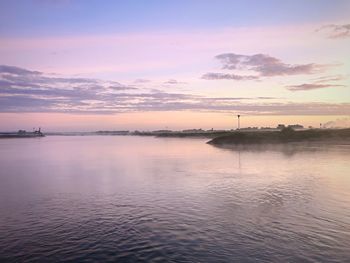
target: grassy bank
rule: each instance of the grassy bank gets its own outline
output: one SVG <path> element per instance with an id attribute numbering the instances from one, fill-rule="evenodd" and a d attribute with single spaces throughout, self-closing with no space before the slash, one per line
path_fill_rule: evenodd
<path id="1" fill-rule="evenodd" d="M 236 144 L 266 144 L 279 143 L 298 142 L 321 141 L 331 141 L 335 140 L 340 141 L 350 141 L 350 129 L 327 129 L 323 130 L 319 129 L 304 130 L 300 131 L 295 131 L 291 129 L 287 128 L 281 131 L 265 132 L 241 132 L 237 131 L 232 133 L 220 136 L 214 138 L 207 143 L 215 145 Z"/>

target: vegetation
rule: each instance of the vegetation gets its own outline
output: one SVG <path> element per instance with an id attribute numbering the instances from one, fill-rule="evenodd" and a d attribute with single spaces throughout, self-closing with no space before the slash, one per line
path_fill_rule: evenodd
<path id="1" fill-rule="evenodd" d="M 350 129 L 312 129 L 308 130 L 296 131 L 291 128 L 285 128 L 280 131 L 266 132 L 241 132 L 237 131 L 230 134 L 216 137 L 207 143 L 216 145 L 233 144 L 250 144 L 273 143 L 303 142 L 314 141 L 337 140 L 350 141 Z"/>
<path id="2" fill-rule="evenodd" d="M 182 137 L 180 138 L 189 137 L 196 137 L 213 138 L 229 134 L 233 133 L 232 132 L 226 131 L 218 131 L 216 132 L 192 132 L 194 133 L 186 132 L 174 132 L 160 133 L 155 136 L 160 137 Z"/>

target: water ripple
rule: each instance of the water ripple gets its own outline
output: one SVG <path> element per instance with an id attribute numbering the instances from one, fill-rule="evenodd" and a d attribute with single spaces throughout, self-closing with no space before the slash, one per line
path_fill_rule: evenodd
<path id="1" fill-rule="evenodd" d="M 73 138 L 61 138 L 59 144 L 53 137 L 42 140 L 41 151 L 37 156 L 30 155 L 15 141 L 10 152 L 17 153 L 25 165 L 16 165 L 5 158 L 16 158 L 5 154 L 0 161 L 1 169 L 0 202 L 0 262 L 7 262 L 329 262 L 350 262 L 350 208 L 349 149 L 331 150 L 293 151 L 293 155 L 274 150 L 260 151 L 238 151 L 217 149 L 198 140 L 191 140 L 140 138 Z M 61 167 L 52 171 L 51 166 Z"/>

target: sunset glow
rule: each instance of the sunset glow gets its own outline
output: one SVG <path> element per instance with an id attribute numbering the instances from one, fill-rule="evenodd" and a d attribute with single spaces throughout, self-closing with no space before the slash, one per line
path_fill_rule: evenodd
<path id="1" fill-rule="evenodd" d="M 142 129 L 149 130 L 168 127 L 173 129 L 200 128 L 230 129 L 235 128 L 232 118 L 237 114 L 242 114 L 242 126 L 274 126 L 280 123 L 299 123 L 305 126 L 317 126 L 321 123 L 347 118 L 350 114 L 349 55 L 350 34 L 348 17 L 350 6 L 349 1 L 339 1 L 331 7 L 328 1 L 308 2 L 291 1 L 287 3 L 251 1 L 244 2 L 222 1 L 215 6 L 209 1 L 192 1 L 177 5 L 171 3 L 166 5 L 161 1 L 149 1 L 143 4 L 133 1 L 125 3 L 112 1 L 102 7 L 98 1 L 92 1 L 87 5 L 82 1 L 32 1 L 24 2 L 0 3 L 1 24 L 0 33 L 0 130 L 30 129 L 34 126 L 41 126 L 48 130 Z M 252 6 L 260 13 L 250 13 Z"/>

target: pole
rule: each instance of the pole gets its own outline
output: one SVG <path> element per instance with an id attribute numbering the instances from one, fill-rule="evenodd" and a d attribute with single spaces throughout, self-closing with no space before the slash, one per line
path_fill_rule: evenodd
<path id="1" fill-rule="evenodd" d="M 240 115 L 237 115 L 238 119 L 238 131 L 240 128 Z"/>

